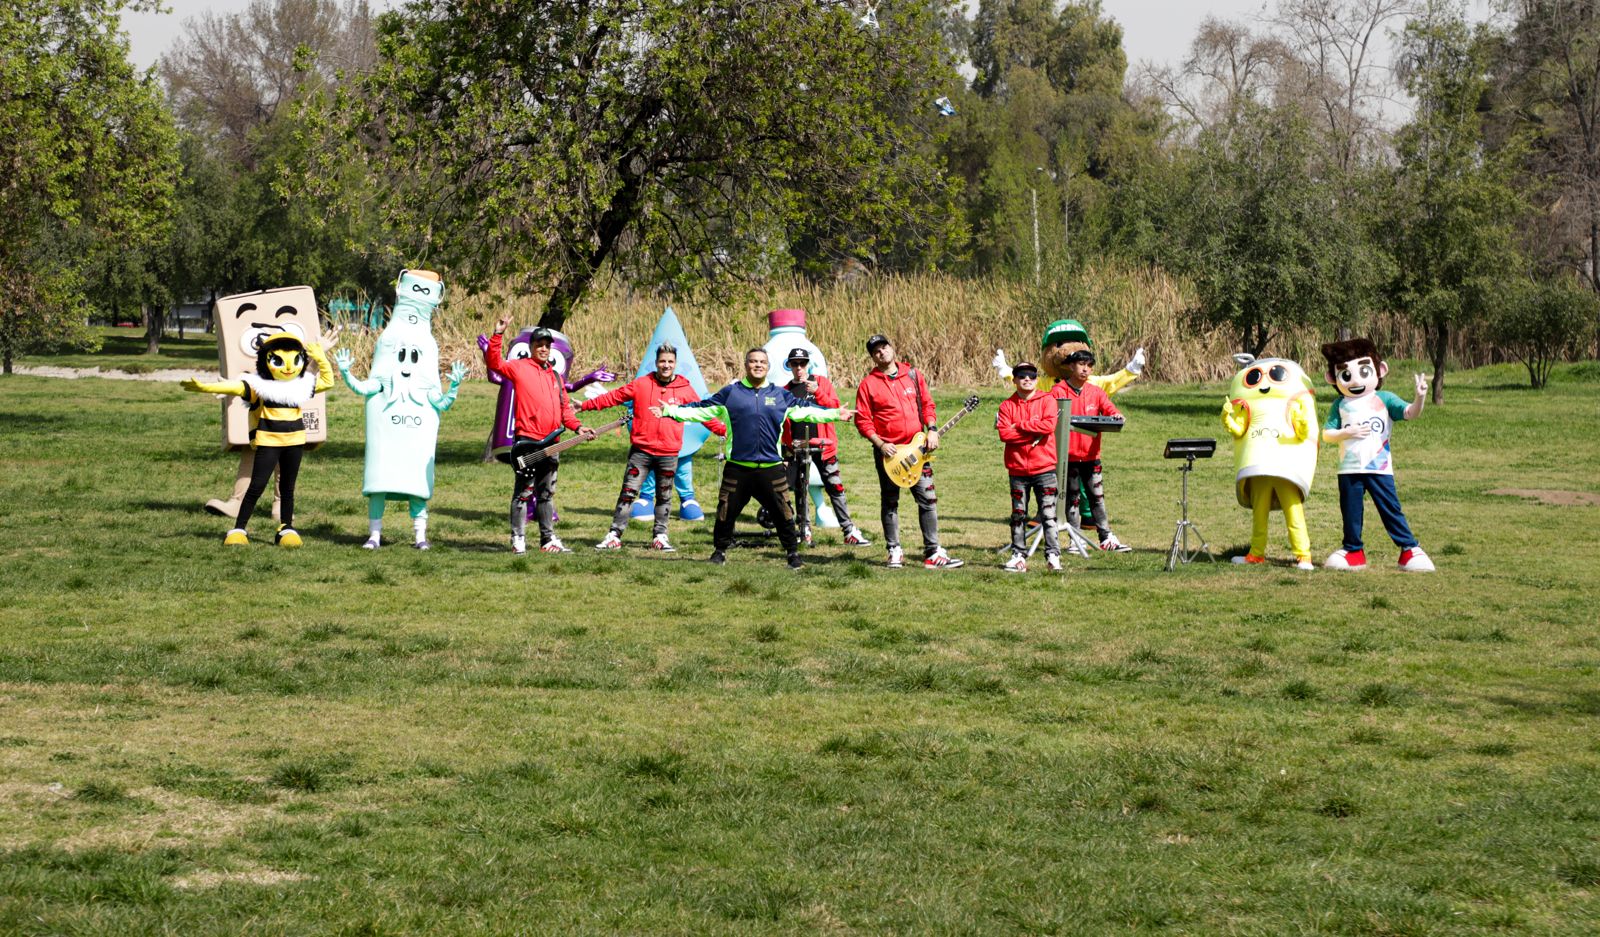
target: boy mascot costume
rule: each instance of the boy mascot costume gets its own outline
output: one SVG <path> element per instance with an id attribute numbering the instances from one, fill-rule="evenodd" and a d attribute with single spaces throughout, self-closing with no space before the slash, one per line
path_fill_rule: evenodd
<path id="1" fill-rule="evenodd" d="M 451 408 L 468 368 L 461 362 L 452 363 L 449 390 L 442 390 L 439 378 L 439 349 L 431 331 L 432 314 L 443 299 L 444 286 L 437 272 L 404 269 L 398 277 L 393 315 L 377 341 L 367 380 L 357 380 L 349 370 L 354 356 L 343 348 L 335 355 L 340 374 L 350 391 L 366 398 L 364 492 L 369 500 L 369 537 L 362 547 L 375 550 L 380 546 L 384 511 L 389 500 L 408 500 L 417 550 L 427 550 L 427 506 L 433 487 L 439 414 Z"/>
<path id="2" fill-rule="evenodd" d="M 293 332 L 279 331 L 264 337 L 256 352 L 256 371 L 237 380 L 208 383 L 192 377 L 180 383 L 187 391 L 241 397 L 248 409 L 249 439 L 254 451 L 251 480 L 238 508 L 235 527 L 225 535 L 224 546 L 245 546 L 248 542 L 246 529 L 257 502 L 268 486 L 275 470 L 279 473 L 280 517 L 274 542 L 285 548 L 299 547 L 303 541 L 293 527 L 295 483 L 307 443 L 307 422 L 302 411 L 333 384 L 333 370 L 320 343 L 305 341 Z M 308 361 L 316 363 L 316 374 L 307 371 Z"/>
<path id="3" fill-rule="evenodd" d="M 1363 493 L 1370 496 L 1391 539 L 1400 550 L 1398 569 L 1409 572 L 1433 572 L 1433 562 L 1418 545 L 1401 508 L 1395 485 L 1390 443 L 1393 426 L 1397 421 L 1415 419 L 1423 410 L 1428 384 L 1425 374 L 1414 375 L 1416 399 L 1409 405 L 1392 393 L 1381 390 L 1388 369 L 1370 338 L 1356 338 L 1320 346 L 1328 367 L 1326 377 L 1339 394 L 1323 424 L 1322 440 L 1340 443 L 1338 477 L 1343 533 L 1343 547 L 1326 558 L 1325 569 L 1361 570 L 1367 567 L 1362 538 L 1364 515 Z"/>
<path id="4" fill-rule="evenodd" d="M 1294 361 L 1240 354 L 1233 359 L 1243 367 L 1231 381 L 1221 414 L 1223 424 L 1235 442 L 1236 492 L 1240 504 L 1252 509 L 1252 532 L 1248 554 L 1232 558 L 1235 563 L 1264 564 L 1270 511 L 1282 510 L 1298 569 L 1314 570 L 1304 511 L 1304 499 L 1308 495 L 1315 472 L 1318 439 L 1312 382 Z"/>

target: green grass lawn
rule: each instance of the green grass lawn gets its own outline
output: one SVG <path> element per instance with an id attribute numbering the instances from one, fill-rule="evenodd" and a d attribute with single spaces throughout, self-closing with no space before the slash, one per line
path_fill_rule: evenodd
<path id="1" fill-rule="evenodd" d="M 333 442 L 308 455 L 298 496 L 303 550 L 275 550 L 259 517 L 248 549 L 223 551 L 225 522 L 198 509 L 230 486 L 237 458 L 217 451 L 217 403 L 165 384 L 16 377 L 0 381 L 0 934 L 45 934 L 816 934 L 1593 934 L 1600 930 L 1599 508 L 1488 494 L 1499 487 L 1600 493 L 1600 374 L 1581 365 L 1534 393 L 1511 366 L 1451 375 L 1448 402 L 1395 434 L 1400 497 L 1440 573 L 1406 576 L 1370 510 L 1366 574 L 1200 564 L 1163 573 L 1180 476 L 1159 454 L 1168 436 L 1219 435 L 1220 387 L 1135 386 L 1119 397 L 1130 425 L 1105 446 L 1112 520 L 1135 554 L 1069 560 L 1066 576 L 1000 572 L 1007 495 L 992 420 L 999 389 L 948 439 L 938 484 L 945 542 L 969 567 L 945 573 L 883 570 L 881 547 L 850 550 L 829 533 L 795 575 L 775 549 L 736 550 L 725 568 L 708 566 L 709 525 L 673 525 L 677 556 L 647 555 L 637 525 L 620 556 L 593 553 L 615 499 L 625 442 L 613 436 L 564 456 L 558 499 L 571 556 L 512 558 L 505 543 L 509 469 L 478 462 L 494 389 L 476 381 L 444 420 L 429 554 L 398 546 L 365 553 L 360 404 L 340 386 L 331 393 Z M 1243 548 L 1249 515 L 1233 502 L 1231 457 L 1197 464 L 1190 513 L 1221 554 Z M 1339 543 L 1333 452 L 1325 447 L 1308 512 L 1318 562 Z M 851 437 L 843 452 L 853 511 L 880 541 L 870 455 Z M 390 542 L 410 539 L 399 506 L 390 509 Z M 714 499 L 717 465 L 705 463 L 699 489 Z M 1288 556 L 1278 521 L 1271 555 Z"/>

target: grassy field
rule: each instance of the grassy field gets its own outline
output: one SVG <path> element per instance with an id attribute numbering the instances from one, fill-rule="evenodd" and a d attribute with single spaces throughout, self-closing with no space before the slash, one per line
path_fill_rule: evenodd
<path id="1" fill-rule="evenodd" d="M 1439 574 L 1405 576 L 1370 511 L 1367 574 L 1201 564 L 1162 573 L 1180 478 L 1159 452 L 1166 437 L 1219 434 L 1220 387 L 1135 386 L 1120 397 L 1130 425 L 1106 444 L 1110 510 L 1133 554 L 1069 560 L 1065 576 L 1000 572 L 1007 495 L 991 423 L 1000 389 L 950 439 L 938 473 L 944 540 L 970 566 L 947 573 L 883 570 L 881 548 L 849 549 L 827 536 L 794 575 L 775 549 L 736 550 L 726 568 L 707 565 L 709 527 L 674 524 L 677 556 L 647 556 L 637 526 L 621 556 L 592 553 L 614 501 L 624 441 L 612 436 L 564 456 L 558 499 L 571 556 L 512 558 L 506 547 L 507 468 L 477 462 L 494 395 L 475 381 L 444 420 L 429 554 L 393 546 L 365 553 L 359 404 L 340 386 L 331 395 L 333 442 L 308 455 L 299 495 L 304 550 L 220 549 L 225 523 L 198 510 L 230 485 L 236 458 L 216 451 L 218 406 L 168 384 L 12 377 L 0 385 L 0 934 L 869 934 L 1592 934 L 1600 930 L 1600 637 L 1597 615 L 1600 371 L 1581 364 L 1535 394 L 1511 366 L 1452 375 L 1448 401 L 1395 435 L 1401 499 Z M 1233 502 L 1229 458 L 1197 465 L 1191 514 L 1221 553 L 1243 547 L 1248 514 Z M 1339 543 L 1332 452 L 1326 449 L 1308 513 L 1318 561 Z M 853 439 L 843 453 L 854 511 L 879 540 L 870 459 Z M 408 540 L 409 523 L 391 508 L 390 539 Z M 713 497 L 717 468 L 706 463 L 700 491 Z"/>

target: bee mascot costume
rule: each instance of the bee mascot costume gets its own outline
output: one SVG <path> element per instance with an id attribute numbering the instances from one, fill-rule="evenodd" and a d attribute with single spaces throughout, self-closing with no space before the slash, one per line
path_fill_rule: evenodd
<path id="1" fill-rule="evenodd" d="M 241 397 L 249 410 L 249 436 L 254 452 L 251 480 L 237 511 L 236 526 L 228 532 L 223 543 L 228 546 L 247 545 L 246 529 L 257 501 L 269 485 L 275 468 L 279 473 L 280 519 L 274 542 L 283 547 L 300 547 L 302 540 L 293 527 L 294 490 L 307 439 L 307 426 L 301 410 L 312 402 L 312 398 L 333 386 L 333 370 L 319 342 L 305 341 L 290 331 L 271 334 L 260 343 L 256 356 L 256 372 L 238 380 L 207 383 L 191 377 L 180 385 L 188 391 Z M 316 374 L 306 371 L 307 360 L 316 363 Z"/>
<path id="2" fill-rule="evenodd" d="M 427 535 L 427 504 L 432 495 L 439 416 L 453 405 L 468 368 L 459 361 L 451 365 L 449 390 L 442 389 L 439 377 L 439 350 L 431 331 L 432 314 L 443 299 L 444 285 L 437 273 L 421 270 L 403 270 L 398 278 L 393 316 L 377 340 L 367 380 L 357 380 L 349 370 L 354 356 L 342 348 L 335 357 L 340 373 L 350 390 L 366 399 L 364 493 L 369 501 L 369 537 L 362 548 L 377 549 L 380 545 L 384 511 L 389 500 L 408 500 L 417 550 L 429 550 Z"/>
<path id="3" fill-rule="evenodd" d="M 1292 551 L 1299 569 L 1314 569 L 1303 507 L 1314 477 L 1319 436 L 1311 381 L 1297 363 L 1282 358 L 1259 358 L 1244 353 L 1233 358 L 1242 367 L 1232 380 L 1221 413 L 1222 422 L 1235 442 L 1236 492 L 1240 504 L 1252 509 L 1252 531 L 1248 554 L 1232 558 L 1235 563 L 1264 564 L 1270 511 L 1282 510 Z"/>

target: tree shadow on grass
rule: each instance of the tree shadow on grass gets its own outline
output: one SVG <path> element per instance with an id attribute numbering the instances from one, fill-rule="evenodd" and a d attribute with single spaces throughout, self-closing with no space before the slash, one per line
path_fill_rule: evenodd
<path id="1" fill-rule="evenodd" d="M 0 432 L 51 431 L 65 429 L 68 424 L 67 418 L 38 414 L 7 412 L 0 412 Z"/>

